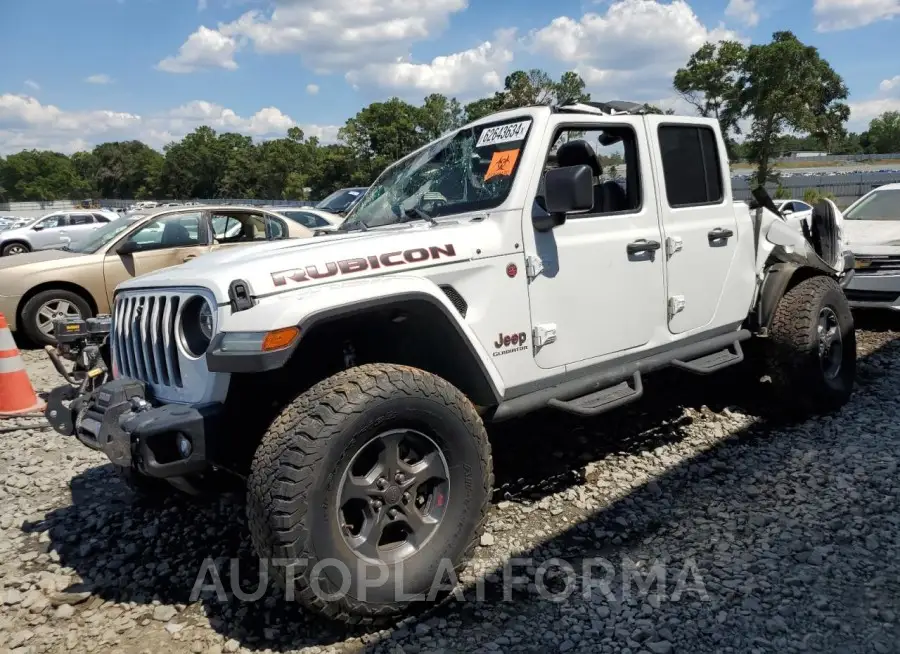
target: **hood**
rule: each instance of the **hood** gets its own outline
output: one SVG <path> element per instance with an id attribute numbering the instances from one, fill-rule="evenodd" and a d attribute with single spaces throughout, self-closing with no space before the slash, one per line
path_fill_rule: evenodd
<path id="1" fill-rule="evenodd" d="M 392 272 L 405 273 L 411 270 L 467 260 L 479 253 L 493 252 L 501 246 L 500 230 L 495 221 L 471 222 L 460 219 L 442 221 L 437 225 L 419 223 L 405 224 L 303 239 L 292 239 L 213 252 L 181 265 L 165 269 L 124 282 L 116 290 L 180 286 L 195 286 L 211 289 L 219 302 L 228 302 L 228 287 L 233 280 L 239 279 L 249 283 L 252 295 L 256 297 L 349 279 L 358 279 Z"/>
<path id="2" fill-rule="evenodd" d="M 86 255 L 62 250 L 43 250 L 41 251 L 31 252 L 22 254 L 0 257 L 0 271 L 4 271 L 14 269 L 15 274 L 24 274 L 23 268 L 52 261 L 57 261 L 61 262 L 67 259 L 81 259 Z M 64 267 L 70 263 L 76 263 L 72 261 L 65 264 L 61 264 L 60 267 Z M 45 268 L 48 266 L 39 266 Z"/>
<path id="3" fill-rule="evenodd" d="M 900 221 L 886 221 L 876 220 L 872 221 L 860 220 L 844 220 L 843 227 L 845 244 L 854 254 L 870 251 L 872 246 L 900 246 Z"/>

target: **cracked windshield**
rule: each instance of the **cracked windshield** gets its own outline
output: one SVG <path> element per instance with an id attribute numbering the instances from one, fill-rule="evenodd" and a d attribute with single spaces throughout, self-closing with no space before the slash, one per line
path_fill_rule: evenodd
<path id="1" fill-rule="evenodd" d="M 501 204 L 508 194 L 515 176 L 520 155 L 528 136 L 531 119 L 475 126 L 460 130 L 432 143 L 415 156 L 406 159 L 386 170 L 359 203 L 342 226 L 342 230 L 359 229 L 419 220 L 429 221 L 442 216 L 493 208 Z"/>

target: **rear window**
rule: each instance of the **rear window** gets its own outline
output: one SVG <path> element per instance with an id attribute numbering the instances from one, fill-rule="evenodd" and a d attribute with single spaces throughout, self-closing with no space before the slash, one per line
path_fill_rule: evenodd
<path id="1" fill-rule="evenodd" d="M 659 127 L 659 139 L 667 199 L 671 208 L 720 203 L 724 199 L 720 160 L 715 133 L 712 129 L 701 126 L 677 125 L 664 125 Z"/>

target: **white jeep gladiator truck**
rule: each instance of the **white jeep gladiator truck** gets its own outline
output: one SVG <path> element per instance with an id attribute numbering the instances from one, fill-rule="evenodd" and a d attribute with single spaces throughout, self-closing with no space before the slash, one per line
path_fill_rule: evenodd
<path id="1" fill-rule="evenodd" d="M 493 477 L 491 451 L 484 425 L 541 410 L 564 411 L 589 418 L 642 397 L 642 376 L 669 365 L 696 374 L 709 374 L 744 360 L 743 342 L 756 339 L 777 393 L 811 412 L 835 410 L 849 399 L 855 378 L 856 350 L 853 320 L 840 283 L 852 263 L 841 252 L 828 206 L 820 210 L 810 239 L 785 223 L 769 200 L 754 211 L 732 197 L 727 153 L 716 120 L 646 114 L 630 103 L 590 103 L 512 109 L 477 120 L 430 143 L 384 170 L 335 234 L 214 253 L 184 265 L 136 278 L 118 287 L 108 337 L 110 369 L 84 376 L 80 389 L 61 387 L 51 394 L 46 415 L 57 430 L 105 453 L 134 487 L 156 493 L 173 486 L 191 492 L 209 491 L 221 477 L 237 478 L 246 489 L 249 530 L 259 556 L 274 563 L 284 584 L 310 609 L 351 623 L 393 616 L 425 598 L 473 553 L 487 514 Z M 607 182 L 596 149 L 613 148 L 626 160 L 623 179 Z"/>

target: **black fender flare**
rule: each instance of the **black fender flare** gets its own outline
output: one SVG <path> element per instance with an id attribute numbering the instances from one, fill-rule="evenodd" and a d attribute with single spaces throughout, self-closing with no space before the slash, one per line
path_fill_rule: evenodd
<path id="1" fill-rule="evenodd" d="M 816 276 L 827 276 L 823 271 L 813 267 L 791 262 L 780 262 L 767 267 L 757 302 L 757 329 L 759 333 L 764 334 L 770 329 L 778 303 L 798 276 L 802 277 L 801 281 Z M 837 278 L 834 274 L 832 277 Z"/>
<path id="2" fill-rule="evenodd" d="M 318 324 L 368 310 L 406 302 L 425 302 L 440 312 L 459 338 L 457 345 L 461 347 L 461 356 L 467 356 L 470 364 L 476 365 L 478 394 L 482 399 L 493 398 L 492 404 L 500 404 L 501 395 L 484 363 L 472 343 L 461 329 L 459 318 L 452 315 L 449 309 L 435 297 L 426 292 L 410 292 L 388 295 L 344 304 L 308 314 L 298 324 L 302 334 L 308 332 Z M 284 349 L 270 352 L 236 353 L 221 351 L 222 333 L 216 335 L 207 351 L 207 366 L 210 372 L 245 373 L 264 372 L 284 367 L 294 354 L 302 339 L 298 339 L 290 346 Z"/>

